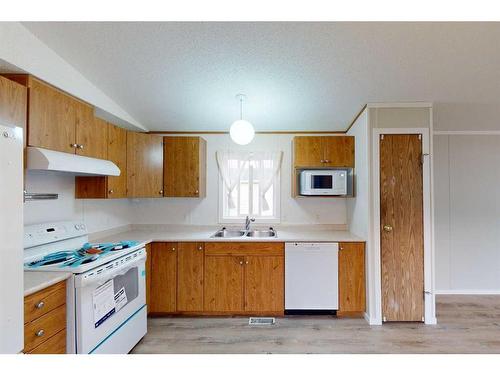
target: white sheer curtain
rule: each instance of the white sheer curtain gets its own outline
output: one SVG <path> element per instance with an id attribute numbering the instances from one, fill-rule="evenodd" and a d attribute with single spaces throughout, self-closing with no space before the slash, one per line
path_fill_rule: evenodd
<path id="1" fill-rule="evenodd" d="M 216 158 L 220 174 L 227 190 L 227 195 L 228 207 L 231 209 L 237 207 L 232 196 L 232 193 L 240 181 L 240 177 L 245 166 L 249 159 L 250 154 L 230 151 L 216 151 Z"/>
<path id="2" fill-rule="evenodd" d="M 267 211 L 270 207 L 266 197 L 266 194 L 272 185 L 275 177 L 279 171 L 281 166 L 283 155 L 282 151 L 237 152 L 233 151 L 216 151 L 216 157 L 218 166 L 223 182 L 226 186 L 227 192 L 228 207 L 232 209 L 236 207 L 232 193 L 239 183 L 242 172 L 247 167 L 247 163 L 253 160 L 254 172 L 254 178 L 258 181 L 259 187 L 260 200 L 262 203 L 262 210 Z"/>
<path id="3" fill-rule="evenodd" d="M 255 161 L 257 166 L 254 170 L 255 177 L 257 178 L 259 186 L 260 200 L 262 203 L 262 210 L 267 211 L 270 207 L 266 197 L 266 194 L 274 182 L 274 178 L 280 169 L 282 161 L 283 153 L 282 151 L 266 151 L 264 152 L 259 152 L 252 155 L 251 159 Z"/>

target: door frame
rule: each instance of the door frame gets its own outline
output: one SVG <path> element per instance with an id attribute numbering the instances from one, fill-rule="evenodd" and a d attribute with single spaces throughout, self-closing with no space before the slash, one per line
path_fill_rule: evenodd
<path id="1" fill-rule="evenodd" d="M 423 172 L 423 188 L 424 254 L 424 320 L 425 324 L 436 324 L 434 285 L 434 253 L 432 237 L 433 227 L 432 206 L 431 165 L 432 161 L 431 157 L 430 128 L 374 128 L 372 135 L 373 157 L 372 163 L 373 171 L 373 238 L 374 258 L 375 262 L 374 273 L 376 304 L 378 312 L 375 324 L 382 324 L 382 315 L 381 254 L 380 219 L 380 154 L 379 139 L 381 134 L 418 134 L 422 135 L 422 152 L 424 155 Z"/>

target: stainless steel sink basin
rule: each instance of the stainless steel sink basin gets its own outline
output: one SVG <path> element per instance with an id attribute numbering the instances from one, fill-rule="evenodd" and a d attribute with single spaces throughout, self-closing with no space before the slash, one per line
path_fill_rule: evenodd
<path id="1" fill-rule="evenodd" d="M 246 233 L 246 231 L 242 230 L 231 230 L 223 229 L 218 231 L 211 237 L 216 238 L 235 238 L 244 237 Z"/>
<path id="2" fill-rule="evenodd" d="M 272 237 L 276 237 L 276 232 L 274 229 L 271 229 L 267 230 L 252 230 L 247 233 L 246 236 L 251 237 L 267 238 Z"/>
<path id="3" fill-rule="evenodd" d="M 247 231 L 243 230 L 231 229 L 222 228 L 222 229 L 213 234 L 210 238 L 240 238 L 249 237 L 266 238 L 277 237 L 276 231 L 272 228 L 265 230 L 253 230 Z"/>

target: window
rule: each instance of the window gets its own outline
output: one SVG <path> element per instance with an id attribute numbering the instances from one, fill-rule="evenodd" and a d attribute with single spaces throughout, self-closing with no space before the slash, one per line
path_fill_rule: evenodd
<path id="1" fill-rule="evenodd" d="M 247 216 L 253 217 L 259 222 L 280 222 L 279 211 L 280 171 L 282 152 L 243 153 L 225 152 L 217 152 L 217 159 L 220 171 L 219 196 L 219 220 L 224 223 L 241 222 Z"/>

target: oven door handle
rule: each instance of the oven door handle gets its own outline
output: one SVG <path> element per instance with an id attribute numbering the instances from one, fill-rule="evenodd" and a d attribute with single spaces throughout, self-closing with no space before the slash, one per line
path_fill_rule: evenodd
<path id="1" fill-rule="evenodd" d="M 86 287 L 90 285 L 96 285 L 98 286 L 103 284 L 112 278 L 124 274 L 134 267 L 140 263 L 144 263 L 146 259 L 146 253 L 145 253 L 139 255 L 132 261 L 123 264 L 119 266 L 108 271 L 104 271 L 100 274 L 96 276 L 88 277 L 84 276 L 98 271 L 94 270 L 75 276 L 75 288 L 81 288 Z"/>

